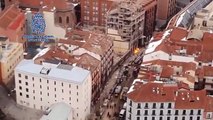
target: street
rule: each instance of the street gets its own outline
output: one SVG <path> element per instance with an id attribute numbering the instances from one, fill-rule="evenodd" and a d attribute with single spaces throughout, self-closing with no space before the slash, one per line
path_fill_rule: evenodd
<path id="1" fill-rule="evenodd" d="M 115 87 L 117 86 L 121 86 L 121 88 L 127 87 L 129 88 L 134 80 L 133 71 L 135 68 L 134 64 L 131 63 L 135 63 L 133 61 L 137 60 L 138 56 L 139 58 L 141 54 L 137 54 L 139 55 L 133 55 L 131 56 L 121 65 L 119 67 L 112 75 L 105 86 L 102 93 L 101 94 L 99 99 L 95 105 L 96 106 L 91 108 L 93 108 L 91 112 L 92 113 L 92 117 L 91 120 L 95 120 L 93 119 L 100 120 L 116 120 L 120 119 L 119 117 L 119 113 L 123 106 L 123 105 L 126 101 L 119 98 L 122 98 L 122 95 L 118 94 L 118 96 L 115 96 L 114 91 Z M 129 71 L 126 73 L 129 75 L 123 75 L 125 74 L 125 70 Z M 121 120 L 124 119 L 124 118 L 121 118 Z M 125 115 L 123 116 L 125 117 Z"/>

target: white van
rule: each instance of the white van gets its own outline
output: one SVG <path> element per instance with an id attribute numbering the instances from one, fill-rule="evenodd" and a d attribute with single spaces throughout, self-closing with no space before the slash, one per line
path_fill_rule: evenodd
<path id="1" fill-rule="evenodd" d="M 119 117 L 122 118 L 125 116 L 125 109 L 121 109 L 120 114 L 119 112 Z"/>

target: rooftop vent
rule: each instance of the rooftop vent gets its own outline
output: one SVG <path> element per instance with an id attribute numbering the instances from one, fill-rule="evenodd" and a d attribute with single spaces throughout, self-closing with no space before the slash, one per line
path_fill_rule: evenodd
<path id="1" fill-rule="evenodd" d="M 40 74 L 48 75 L 51 69 L 50 68 L 46 68 L 44 66 L 40 72 Z"/>

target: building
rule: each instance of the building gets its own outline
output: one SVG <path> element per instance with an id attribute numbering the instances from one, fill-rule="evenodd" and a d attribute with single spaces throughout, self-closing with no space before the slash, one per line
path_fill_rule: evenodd
<path id="1" fill-rule="evenodd" d="M 107 83 L 107 78 L 110 74 L 112 70 L 112 67 L 114 63 L 113 58 L 114 58 L 113 43 L 113 38 L 108 36 L 107 35 L 96 32 L 97 33 L 94 32 L 78 30 L 72 30 L 66 34 L 67 38 L 68 39 L 60 40 L 57 42 L 59 46 L 64 45 L 67 47 L 60 47 L 64 50 L 73 55 L 81 55 L 86 53 L 93 57 L 99 61 L 101 62 L 101 85 L 105 85 L 106 81 Z"/>
<path id="2" fill-rule="evenodd" d="M 175 15 L 177 11 L 177 7 L 176 7 L 177 5 L 176 4 L 177 0 L 158 0 L 157 5 L 157 18 L 156 16 L 157 22 L 157 27 L 159 27 L 166 24 L 170 19 L 171 17 L 172 19 L 173 15 Z M 187 0 L 183 0 L 185 1 Z"/>
<path id="3" fill-rule="evenodd" d="M 195 16 L 193 22 L 192 29 L 199 29 L 199 30 L 212 32 L 213 30 L 213 24 L 212 26 L 213 22 L 213 16 L 212 18 L 213 12 L 213 2 L 210 3 L 210 4 L 201 10 L 198 11 Z"/>
<path id="4" fill-rule="evenodd" d="M 20 9 L 16 6 L 14 5 L 12 5 L 8 7 L 4 9 L 5 10 L 1 12 L 0 17 L 0 32 L 2 36 L 5 36 L 9 38 L 9 41 L 14 42 L 22 43 L 23 45 L 24 50 L 26 49 L 27 45 L 26 39 L 23 36 L 25 33 L 26 32 L 25 27 L 25 18 L 24 13 L 22 13 Z"/>
<path id="5" fill-rule="evenodd" d="M 68 105 L 62 102 L 61 103 L 57 103 L 51 106 L 45 111 L 45 113 L 40 120 L 73 120 L 72 113 L 73 112 L 71 107 Z"/>
<path id="6" fill-rule="evenodd" d="M 101 62 L 92 56 L 87 53 L 85 53 L 81 55 L 74 55 L 70 53 L 72 52 L 68 52 L 62 49 L 68 45 L 71 45 L 69 44 L 63 44 L 61 45 L 49 48 L 44 49 L 38 54 L 33 58 L 34 62 L 34 63 L 42 65 L 46 64 L 46 62 L 62 61 L 65 64 L 73 66 L 77 66 L 87 70 L 91 72 L 92 80 L 92 102 L 94 102 L 97 96 L 98 97 L 100 95 L 101 81 Z M 65 42 L 67 41 L 59 40 L 62 42 L 62 41 Z"/>
<path id="7" fill-rule="evenodd" d="M 15 70 L 15 80 L 16 98 L 17 104 L 31 108 L 38 109 L 43 111 L 50 107 L 51 105 L 56 103 L 63 102 L 69 105 L 73 110 L 73 116 L 74 120 L 85 120 L 90 113 L 91 89 L 91 75 L 90 71 L 80 68 L 76 66 L 72 66 L 64 64 L 59 61 L 46 62 L 42 65 L 38 64 L 35 64 L 33 60 L 22 60 Z"/>
<path id="8" fill-rule="evenodd" d="M 123 1 L 119 3 L 118 3 L 117 7 L 116 7 L 108 12 L 107 15 L 107 34 L 110 36 L 115 38 L 114 42 L 113 40 L 114 47 L 114 51 L 117 53 L 123 54 L 130 50 L 131 51 L 135 50 L 138 46 L 140 43 L 140 45 L 144 45 L 145 44 L 143 40 L 145 16 L 145 12 L 142 6 L 140 5 L 136 2 L 129 0 L 131 1 Z"/>
<path id="9" fill-rule="evenodd" d="M 84 25 L 88 25 L 105 26 L 106 24 L 106 17 L 105 17 L 108 10 L 110 10 L 112 8 L 116 1 L 110 0 L 80 0 L 81 10 L 81 21 Z"/>
<path id="10" fill-rule="evenodd" d="M 8 85 L 11 81 L 14 76 L 14 69 L 17 65 L 23 58 L 23 48 L 21 43 L 10 42 L 8 37 L 0 37 L 0 46 L 1 44 L 0 51 L 0 83 L 2 84 Z"/>
<path id="11" fill-rule="evenodd" d="M 155 23 L 156 19 L 157 5 L 157 0 L 137 0 L 138 4 L 142 5 L 143 9 L 144 7 L 145 13 L 145 24 L 144 31 L 144 35 L 146 38 L 146 44 L 148 44 L 148 42 L 152 36 L 155 29 L 156 21 Z"/>
<path id="12" fill-rule="evenodd" d="M 136 79 L 127 94 L 126 120 L 156 120 L 154 119 L 161 120 L 212 120 L 213 118 L 213 97 L 206 95 L 206 91 L 205 90 L 197 91 L 190 91 L 186 84 L 185 85 L 181 83 L 174 83 L 170 82 L 170 83 L 148 82 L 138 79 Z"/>

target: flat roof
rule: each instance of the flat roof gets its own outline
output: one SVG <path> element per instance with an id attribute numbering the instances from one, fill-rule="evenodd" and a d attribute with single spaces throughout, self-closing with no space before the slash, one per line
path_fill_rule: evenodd
<path id="1" fill-rule="evenodd" d="M 63 69 L 58 67 L 50 66 L 47 67 L 42 65 L 36 64 L 35 64 L 33 60 L 22 60 L 15 69 L 15 71 L 27 73 L 36 76 L 40 76 L 44 78 L 46 78 L 50 80 L 54 80 L 63 81 L 67 82 L 74 83 L 78 84 L 83 83 L 84 80 L 90 75 L 90 71 L 87 70 L 79 67 L 75 66 L 71 69 Z M 43 68 L 50 69 L 48 73 L 49 74 L 42 74 L 40 73 Z"/>
<path id="2" fill-rule="evenodd" d="M 49 108 L 51 110 L 49 114 L 48 115 L 44 115 L 40 120 L 68 120 L 68 118 L 72 118 L 72 108 L 68 105 L 62 102 L 61 103 L 57 103 L 53 105 Z"/>

